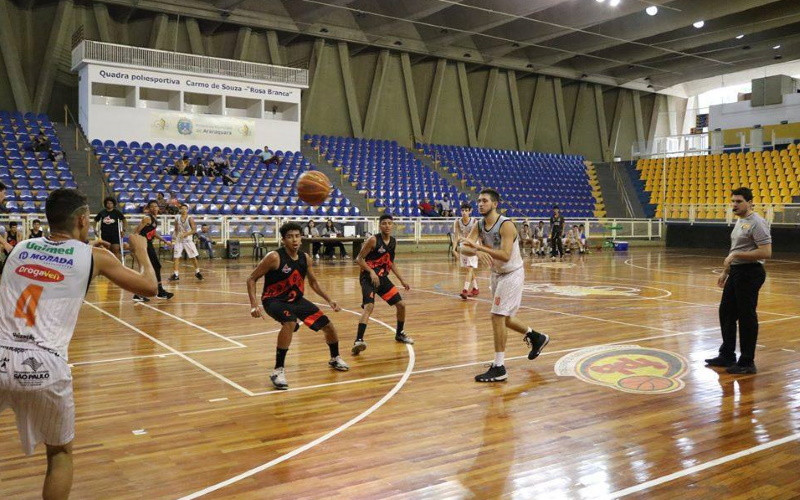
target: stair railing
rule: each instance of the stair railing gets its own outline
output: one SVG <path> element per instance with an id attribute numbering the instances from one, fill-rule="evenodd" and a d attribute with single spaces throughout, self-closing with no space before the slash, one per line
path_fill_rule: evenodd
<path id="1" fill-rule="evenodd" d="M 87 176 L 91 176 L 93 168 L 98 172 L 102 181 L 102 198 L 106 197 L 108 193 L 112 193 L 113 191 L 108 184 L 106 178 L 102 174 L 102 168 L 96 155 L 95 150 L 86 136 L 78 120 L 77 121 L 69 108 L 65 103 L 64 108 L 64 124 L 68 127 L 71 123 L 75 125 L 75 151 L 83 150 L 86 155 L 87 163 Z"/>

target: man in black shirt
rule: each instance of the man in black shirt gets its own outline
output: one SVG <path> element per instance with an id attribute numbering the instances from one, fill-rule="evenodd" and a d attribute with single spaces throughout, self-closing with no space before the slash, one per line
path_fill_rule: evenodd
<path id="1" fill-rule="evenodd" d="M 557 252 L 560 259 L 563 259 L 564 252 L 564 248 L 562 239 L 565 222 L 563 215 L 561 215 L 560 210 L 558 206 L 553 206 L 553 214 L 550 218 L 551 234 L 551 260 L 555 262 Z"/>
<path id="2" fill-rule="evenodd" d="M 30 239 L 35 238 L 39 238 L 43 236 L 43 232 L 41 228 L 41 222 L 39 219 L 35 219 L 32 223 L 32 228 L 30 232 L 29 237 Z"/>
<path id="3" fill-rule="evenodd" d="M 110 243 L 110 249 L 118 259 L 121 257 L 121 240 L 125 232 L 125 216 L 117 208 L 116 200 L 112 197 L 107 197 L 104 201 L 105 208 L 98 213 L 95 218 L 95 222 L 99 224 L 95 229 L 95 234 L 98 235 L 100 240 Z"/>

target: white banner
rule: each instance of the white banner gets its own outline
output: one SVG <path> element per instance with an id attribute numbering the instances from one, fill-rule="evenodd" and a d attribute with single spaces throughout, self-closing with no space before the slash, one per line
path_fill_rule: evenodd
<path id="1" fill-rule="evenodd" d="M 240 142 L 253 143 L 256 127 L 255 121 L 237 118 L 169 112 L 153 112 L 151 123 L 151 132 L 153 136 L 173 139 L 194 140 L 203 140 L 212 139 L 216 141 L 222 139 L 226 142 Z"/>
<path id="2" fill-rule="evenodd" d="M 300 89 L 275 85 L 267 85 L 225 77 L 213 78 L 196 75 L 189 75 L 178 72 L 158 72 L 150 70 L 90 64 L 88 68 L 88 76 L 91 82 L 143 87 L 168 90 L 174 90 L 215 95 L 222 95 L 282 102 L 300 102 L 301 94 Z"/>

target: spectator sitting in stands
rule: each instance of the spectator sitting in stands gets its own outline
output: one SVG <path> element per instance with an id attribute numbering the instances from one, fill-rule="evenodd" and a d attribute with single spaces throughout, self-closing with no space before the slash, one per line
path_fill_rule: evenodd
<path id="1" fill-rule="evenodd" d="M 342 242 L 338 241 L 336 242 L 324 243 L 325 249 L 325 255 L 329 257 L 333 258 L 335 253 L 335 248 L 339 248 L 341 258 L 344 259 L 348 256 L 345 248 Z M 341 237 L 342 235 L 335 223 L 331 219 L 327 219 L 325 227 L 323 230 L 323 236 L 332 238 Z"/>
<path id="2" fill-rule="evenodd" d="M 51 147 L 51 142 L 42 129 L 39 133 L 33 140 L 32 143 L 32 150 L 36 152 L 46 152 L 50 151 Z"/>
<path id="3" fill-rule="evenodd" d="M 9 224 L 7 233 L 5 237 L 7 243 L 12 249 L 19 242 L 18 225 L 17 221 L 10 221 Z M 5 249 L 4 247 L 4 251 L 7 256 L 10 252 L 10 249 Z"/>
<path id="4" fill-rule="evenodd" d="M 189 164 L 188 155 L 183 155 L 181 159 L 176 160 L 175 165 L 171 168 L 169 173 L 172 175 L 186 175 L 186 170 Z"/>
<path id="5" fill-rule="evenodd" d="M 51 149 L 50 148 L 48 156 L 48 159 L 54 162 L 58 162 L 64 160 L 65 156 L 63 151 L 55 151 Z"/>
<path id="6" fill-rule="evenodd" d="M 533 254 L 534 246 L 534 239 L 528 222 L 527 221 L 523 223 L 522 228 L 519 234 L 519 241 L 522 257 L 526 256 L 526 247 L 531 247 L 531 255 Z"/>
<path id="7" fill-rule="evenodd" d="M 309 221 L 304 229 L 303 234 L 304 236 L 312 238 L 316 238 L 320 237 L 319 231 L 316 227 L 315 221 L 309 219 Z M 315 259 L 320 259 L 319 252 L 322 245 L 322 242 L 312 242 L 312 254 Z"/>
<path id="8" fill-rule="evenodd" d="M 435 209 L 433 205 L 427 200 L 423 199 L 421 203 L 418 204 L 419 208 L 424 216 L 433 217 L 438 217 L 439 213 Z"/>
<path id="9" fill-rule="evenodd" d="M 208 253 L 208 258 L 213 260 L 214 256 L 213 246 L 215 243 L 212 239 L 209 232 L 209 228 L 207 224 L 202 224 L 200 231 L 196 233 L 197 237 L 200 242 L 200 248 L 205 249 Z"/>
<path id="10" fill-rule="evenodd" d="M 201 159 L 198 159 L 195 165 L 194 166 L 194 175 L 199 178 L 205 176 L 206 174 L 206 169 Z"/>
<path id="11" fill-rule="evenodd" d="M 175 215 L 179 213 L 180 205 L 181 203 L 178 197 L 175 193 L 170 192 L 167 201 L 166 209 L 164 213 L 172 215 Z"/>
<path id="12" fill-rule="evenodd" d="M 0 212 L 5 212 L 7 211 L 5 205 L 6 189 L 7 189 L 5 184 L 1 181 L 0 182 Z"/>
<path id="13" fill-rule="evenodd" d="M 235 183 L 235 180 L 229 175 L 230 163 L 228 159 L 222 157 L 221 153 L 217 152 L 212 160 L 216 175 L 222 178 L 224 185 L 229 185 Z"/>
<path id="14" fill-rule="evenodd" d="M 164 196 L 163 192 L 158 192 L 156 196 L 156 202 L 161 213 L 166 213 L 168 200 L 167 202 L 167 200 Z"/>
<path id="15" fill-rule="evenodd" d="M 280 158 L 271 151 L 269 149 L 267 145 L 265 145 L 261 153 L 258 154 L 261 160 L 261 164 L 267 167 L 274 162 L 276 166 L 279 166 L 281 162 L 281 158 Z"/>
<path id="16" fill-rule="evenodd" d="M 452 217 L 453 213 L 451 207 L 451 203 L 447 194 L 443 194 L 443 199 L 440 204 L 441 204 L 441 216 L 446 217 Z"/>
<path id="17" fill-rule="evenodd" d="M 43 231 L 41 228 L 41 223 L 39 219 L 34 219 L 32 223 L 32 228 L 29 235 L 29 239 L 43 237 Z"/>

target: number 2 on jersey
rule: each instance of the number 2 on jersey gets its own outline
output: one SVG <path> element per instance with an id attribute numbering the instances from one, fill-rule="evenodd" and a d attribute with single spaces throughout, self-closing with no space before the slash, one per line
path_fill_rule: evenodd
<path id="1" fill-rule="evenodd" d="M 34 326 L 36 318 L 35 315 L 39 300 L 43 291 L 43 287 L 38 285 L 29 285 L 22 292 L 16 304 L 15 317 L 25 319 L 28 327 Z"/>

